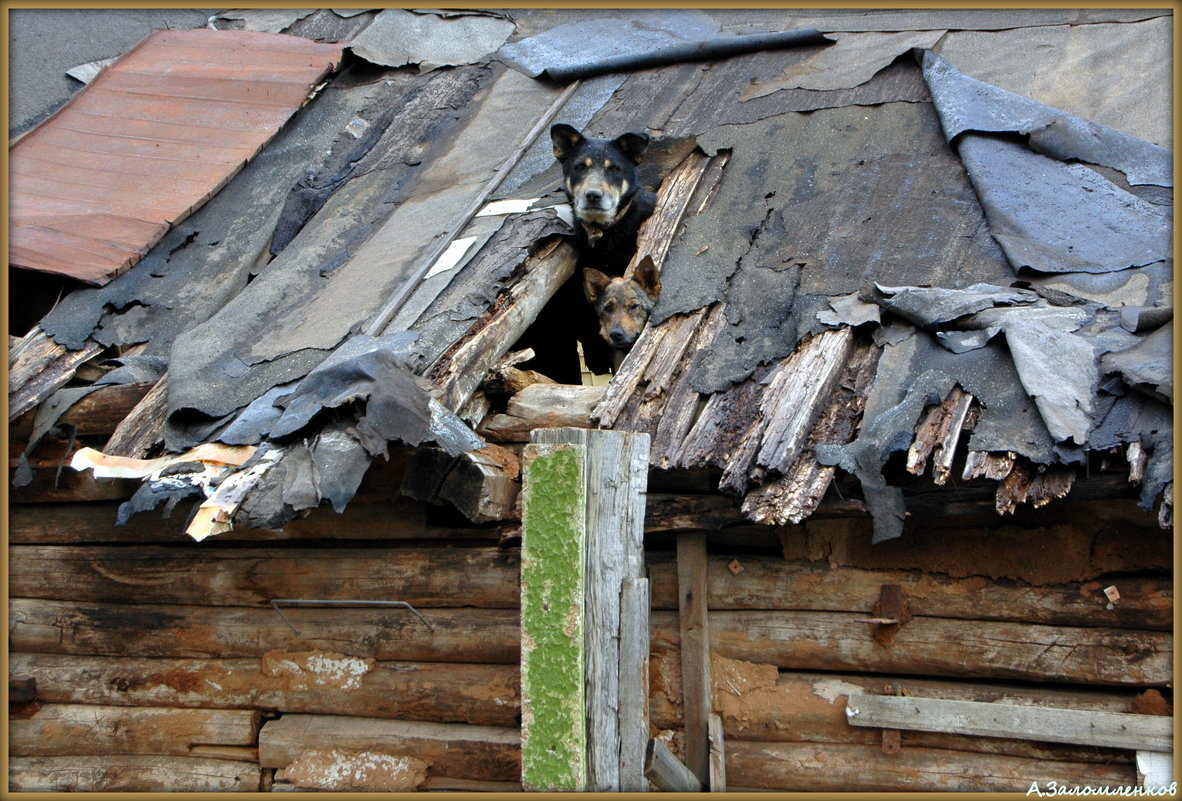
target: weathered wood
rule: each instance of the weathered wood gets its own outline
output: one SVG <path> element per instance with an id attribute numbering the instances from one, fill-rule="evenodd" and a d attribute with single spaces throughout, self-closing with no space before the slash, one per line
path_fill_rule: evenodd
<path id="1" fill-rule="evenodd" d="M 582 444 L 529 444 L 524 451 L 523 525 L 520 594 L 522 636 L 520 657 L 522 697 L 521 754 L 521 779 L 524 790 L 559 791 L 582 791 L 588 783 L 586 711 L 584 685 L 586 650 L 584 638 L 585 614 L 586 486 L 586 449 Z"/>
<path id="2" fill-rule="evenodd" d="M 483 381 L 488 372 L 520 337 L 546 303 L 573 273 L 578 256 L 572 245 L 564 241 L 556 241 L 527 259 L 523 276 L 497 299 L 492 310 L 477 322 L 458 348 L 443 355 L 430 369 L 429 376 L 442 390 L 441 403 L 449 409 L 459 409 Z"/>
<path id="3" fill-rule="evenodd" d="M 1016 704 L 1032 707 L 1053 706 L 1108 712 L 1130 712 L 1137 696 L 1134 691 L 1067 690 L 1037 685 L 1009 685 L 1000 683 L 834 673 L 781 672 L 773 665 L 736 660 L 715 655 L 712 662 L 716 703 L 727 740 L 879 744 L 879 730 L 851 727 L 845 717 L 846 698 L 855 694 L 901 695 Z M 908 731 L 902 733 L 903 748 L 921 747 L 1077 762 L 1129 762 L 1128 752 L 1020 740 Z M 680 664 L 677 652 L 660 650 L 652 658 L 654 692 L 651 699 L 653 725 L 664 730 L 681 728 Z"/>
<path id="4" fill-rule="evenodd" d="M 1035 586 L 988 580 L 980 576 L 953 578 L 936 573 L 911 570 L 871 570 L 753 555 L 712 554 L 707 563 L 709 605 L 712 610 L 764 609 L 870 612 L 883 584 L 901 585 L 912 614 L 970 620 L 991 620 L 1088 627 L 1098 626 L 1171 631 L 1174 598 L 1171 579 L 1164 577 L 1131 577 L 1120 580 L 1121 600 L 1111 608 L 1103 591 L 1112 581 L 1075 582 L 1063 585 Z M 647 555 L 655 609 L 677 609 L 676 566 L 669 552 L 651 552 Z M 735 575 L 727 565 L 737 560 L 743 571 Z"/>
<path id="5" fill-rule="evenodd" d="M 1168 633 L 1100 628 L 1080 628 L 980 621 L 970 626 L 961 621 L 918 616 L 900 630 L 890 650 L 876 643 L 867 624 L 856 622 L 866 615 L 825 612 L 720 611 L 710 613 L 711 648 L 727 657 L 804 670 L 850 670 L 899 674 L 938 675 L 1116 685 L 1163 686 L 1172 682 L 1172 638 Z M 654 646 L 672 647 L 679 637 L 676 615 L 666 612 L 654 612 Z"/>
<path id="6" fill-rule="evenodd" d="M 467 451 L 454 458 L 441 448 L 433 447 L 420 448 L 412 457 L 402 483 L 403 493 L 419 501 L 448 503 L 473 522 L 478 523 L 517 518 L 516 504 L 520 487 L 520 461 L 514 453 L 498 445 L 491 444 L 478 450 Z"/>
<path id="7" fill-rule="evenodd" d="M 1027 495 L 1028 502 L 1035 508 L 1040 508 L 1058 499 L 1065 497 L 1071 491 L 1078 473 L 1072 468 L 1061 466 L 1050 466 L 1036 475 L 1031 483 Z"/>
<path id="8" fill-rule="evenodd" d="M 874 378 L 881 350 L 867 341 L 852 346 L 842 373 L 832 389 L 803 449 L 781 477 L 749 491 L 743 501 L 743 512 L 750 520 L 763 524 L 785 525 L 798 523 L 815 514 L 825 498 L 836 468 L 816 462 L 815 452 L 817 445 L 840 445 L 852 440 L 860 423 L 869 388 Z"/>
<path id="9" fill-rule="evenodd" d="M 714 160 L 695 150 L 688 155 L 662 182 L 657 192 L 657 200 L 652 214 L 642 225 L 637 237 L 637 249 L 626 270 L 629 275 L 645 257 L 650 257 L 659 270 L 663 265 L 674 237 L 704 175 Z M 721 155 L 719 169 L 725 164 L 727 157 Z"/>
<path id="10" fill-rule="evenodd" d="M 266 606 L 276 598 L 403 601 L 417 607 L 452 607 L 515 608 L 519 602 L 516 580 L 519 564 L 518 551 L 493 547 L 451 548 L 318 548 L 311 564 L 306 550 L 292 549 L 242 548 L 201 545 L 178 546 L 13 546 L 10 551 L 9 595 L 15 597 L 119 603 L 145 601 L 145 587 L 150 587 L 154 604 L 187 604 L 217 606 Z"/>
<path id="11" fill-rule="evenodd" d="M 259 760 L 263 768 L 285 768 L 304 752 L 330 744 L 339 748 L 362 749 L 380 743 L 383 752 L 402 754 L 424 760 L 431 764 L 431 772 L 455 778 L 492 781 L 517 781 L 521 771 L 520 732 L 515 728 L 412 722 L 325 715 L 301 715 L 295 714 L 267 722 L 259 734 Z"/>
<path id="12" fill-rule="evenodd" d="M 703 791 L 703 785 L 693 773 L 679 761 L 675 755 L 660 740 L 650 739 L 648 743 L 645 768 L 645 777 L 661 791 L 694 793 Z"/>
<path id="13" fill-rule="evenodd" d="M 13 504 L 9 509 L 9 542 L 13 544 L 75 544 L 129 542 L 191 545 L 193 540 L 182 531 L 188 515 L 189 504 L 181 503 L 167 519 L 158 511 L 133 515 L 124 526 L 116 525 L 118 502 L 78 503 Z M 502 538 L 505 529 L 494 527 L 440 527 L 427 525 L 426 506 L 405 497 L 386 502 L 366 502 L 355 497 L 341 514 L 320 511 L 291 521 L 281 529 L 253 529 L 238 527 L 218 537 L 218 543 L 238 541 L 417 539 L 496 541 Z"/>
<path id="14" fill-rule="evenodd" d="M 18 757 L 9 760 L 8 788 L 12 792 L 259 792 L 261 785 L 261 770 L 258 764 L 206 758 L 127 755 Z"/>
<path id="15" fill-rule="evenodd" d="M 61 415 L 58 422 L 73 426 L 78 436 L 93 436 L 110 434 L 152 387 L 150 382 L 100 386 L 77 402 Z M 27 440 L 32 431 L 35 411 L 31 410 L 12 423 L 9 429 L 9 438 L 16 440 Z"/>
<path id="16" fill-rule="evenodd" d="M 906 469 L 914 475 L 923 475 L 931 458 L 935 483 L 941 485 L 945 483 L 958 440 L 973 398 L 958 385 L 953 387 L 943 401 L 925 410 L 915 430 L 915 437 L 908 451 Z"/>
<path id="17" fill-rule="evenodd" d="M 518 369 L 516 365 L 534 358 L 536 352 L 528 348 L 522 351 L 510 352 L 499 362 L 493 366 L 481 387 L 486 395 L 502 398 L 509 398 L 529 386 L 539 383 L 550 385 L 557 385 L 552 379 L 536 371 Z"/>
<path id="18" fill-rule="evenodd" d="M 851 745 L 801 743 L 764 743 L 732 741 L 728 750 L 728 774 L 731 791 L 756 790 L 785 790 L 815 792 L 885 792 L 898 791 L 1005 792 L 1026 793 L 1035 781 L 1045 789 L 1052 781 L 1056 786 L 1103 787 L 1134 786 L 1135 773 L 1131 765 L 1089 764 L 986 755 L 933 749 L 904 747 L 898 754 L 884 755 L 879 744 Z"/>
<path id="19" fill-rule="evenodd" d="M 38 678 L 42 702 L 126 706 L 156 706 L 208 709 L 257 709 L 287 713 L 334 714 L 438 722 L 457 722 L 498 726 L 514 726 L 520 709 L 517 665 L 382 662 L 330 652 L 308 650 L 295 652 L 275 651 L 251 659 L 174 659 L 17 653 L 10 654 L 10 665 Z"/>
<path id="20" fill-rule="evenodd" d="M 1172 748 L 1173 719 L 1166 717 L 1028 706 L 916 697 L 895 697 L 859 694 L 848 697 L 846 713 L 848 722 L 855 726 L 940 732 L 989 737 L 1003 737 L 1168 753 Z"/>
<path id="21" fill-rule="evenodd" d="M 163 440 L 163 429 L 167 414 L 168 376 L 167 371 L 114 429 L 103 450 L 106 454 L 136 458 L 146 458 Z"/>
<path id="22" fill-rule="evenodd" d="M 25 704 L 34 700 L 37 696 L 36 680 L 33 675 L 21 672 L 18 667 L 12 666 L 10 660 L 9 694 L 9 704 Z"/>
<path id="23" fill-rule="evenodd" d="M 426 782 L 429 763 L 411 756 L 388 752 L 378 743 L 362 748 L 344 748 L 327 744 L 321 747 L 311 748 L 299 754 L 287 767 L 276 772 L 276 778 L 305 789 L 330 792 L 384 792 L 388 793 L 413 792 Z"/>
<path id="24" fill-rule="evenodd" d="M 124 754 L 155 754 L 187 756 L 195 745 L 254 746 L 262 714 L 253 710 L 178 709 L 155 707 L 118 707 L 81 704 L 43 703 L 33 714 L 9 720 L 9 751 L 15 756 L 42 756 Z"/>
<path id="25" fill-rule="evenodd" d="M 705 535 L 701 533 L 680 534 L 677 544 L 677 569 L 679 641 L 681 645 L 686 765 L 704 786 L 708 786 L 710 777 L 708 719 L 713 710 L 713 686 L 710 667 L 711 634 L 708 616 L 707 555 Z"/>
<path id="26" fill-rule="evenodd" d="M 1015 457 L 1013 453 L 994 453 L 979 451 L 969 451 L 966 456 L 965 466 L 961 478 L 966 481 L 981 477 L 987 478 L 999 481 L 1005 479 L 1013 469 Z"/>
<path id="27" fill-rule="evenodd" d="M 10 601 L 10 650 L 17 651 L 82 655 L 193 658 L 230 658 L 261 657 L 271 651 L 319 650 L 384 661 L 452 662 L 517 665 L 520 647 L 519 610 L 431 609 L 423 613 L 432 630 L 407 609 L 319 608 L 286 609 L 286 614 L 300 630 L 298 636 L 269 608 L 104 604 L 15 599 Z"/>
<path id="28" fill-rule="evenodd" d="M 934 483 L 939 486 L 945 485 L 951 473 L 952 465 L 957 453 L 957 446 L 962 432 L 965 428 L 975 424 L 975 420 L 979 413 L 979 407 L 974 411 L 975 398 L 956 385 L 951 392 L 947 401 L 949 405 L 948 424 L 934 452 L 932 462 L 932 473 Z"/>
<path id="29" fill-rule="evenodd" d="M 644 774 L 649 733 L 649 657 L 650 653 L 649 618 L 651 604 L 649 580 L 645 578 L 625 577 L 622 583 L 619 638 L 620 666 L 619 677 L 620 783 L 619 790 L 623 792 L 645 792 L 648 786 Z"/>
<path id="30" fill-rule="evenodd" d="M 727 784 L 725 758 L 725 746 L 723 724 L 720 716 L 712 713 L 709 717 L 708 723 L 709 745 L 709 771 L 710 777 L 709 784 L 710 792 L 727 792 Z"/>
<path id="31" fill-rule="evenodd" d="M 9 421 L 15 420 L 31 410 L 68 382 L 80 366 L 101 352 L 102 346 L 89 339 L 81 349 L 71 352 L 56 342 L 38 327 L 29 332 L 10 353 L 9 368 Z"/>
<path id="32" fill-rule="evenodd" d="M 505 413 L 490 415 L 477 430 L 479 434 L 495 442 L 527 442 L 533 429 L 574 427 L 581 428 L 594 428 L 591 418 L 592 411 L 603 396 L 606 387 L 544 383 L 534 383 L 526 387 L 510 398 Z"/>
<path id="33" fill-rule="evenodd" d="M 34 466 L 33 481 L 26 486 L 18 488 L 12 486 L 12 471 L 9 472 L 9 502 L 16 504 L 36 504 L 66 502 L 85 502 L 129 499 L 141 485 L 141 481 L 134 479 L 95 479 L 90 471 L 78 472 L 65 467 L 59 471 L 57 465 L 38 468 Z"/>
<path id="34" fill-rule="evenodd" d="M 575 444 L 585 456 L 584 481 L 586 546 L 585 611 L 588 737 L 588 789 L 592 791 L 617 791 L 620 787 L 620 674 L 638 672 L 641 664 L 624 664 L 620 659 L 621 619 L 621 595 L 625 579 L 642 577 L 644 566 L 643 523 L 649 459 L 649 438 L 646 434 L 568 429 L 538 429 L 533 436 L 534 442 L 554 445 Z"/>

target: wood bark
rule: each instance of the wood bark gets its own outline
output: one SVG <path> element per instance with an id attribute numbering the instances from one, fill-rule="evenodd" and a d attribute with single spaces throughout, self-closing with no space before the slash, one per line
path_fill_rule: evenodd
<path id="1" fill-rule="evenodd" d="M 331 652 L 306 650 L 294 652 L 272 651 L 259 658 L 227 659 L 181 659 L 17 653 L 10 654 L 10 665 L 37 677 L 36 698 L 43 703 L 121 706 L 154 706 L 207 709 L 254 709 L 287 713 L 334 714 L 438 722 L 454 722 L 513 727 L 520 711 L 518 671 L 517 665 L 381 662 Z"/>
<path id="2" fill-rule="evenodd" d="M 1167 577 L 1130 577 L 1119 580 L 1121 599 L 1113 606 L 1102 591 L 1113 582 L 1109 579 L 1047 586 L 1034 586 L 989 580 L 980 576 L 953 578 L 937 573 L 902 570 L 873 570 L 850 567 L 831 567 L 825 562 L 797 561 L 754 555 L 731 555 L 711 554 L 707 568 L 710 609 L 714 610 L 765 609 L 870 612 L 883 584 L 899 584 L 913 615 L 971 620 L 990 620 L 1086 627 L 1113 627 L 1167 631 L 1172 629 L 1173 600 L 1172 582 Z M 672 553 L 649 551 L 647 562 L 653 587 L 653 606 L 659 609 L 676 609 L 676 575 Z M 742 569 L 737 574 L 729 568 L 736 561 Z"/>
<path id="3" fill-rule="evenodd" d="M 14 792 L 258 792 L 261 787 L 261 770 L 258 764 L 206 758 L 127 755 L 18 757 L 9 761 L 9 791 Z"/>
<path id="4" fill-rule="evenodd" d="M 520 779 L 520 731 L 514 728 L 412 722 L 324 715 L 287 715 L 264 725 L 259 736 L 260 765 L 265 768 L 285 768 L 302 753 L 329 743 L 340 748 L 366 748 L 380 741 L 382 751 L 414 757 L 430 763 L 430 773 L 454 778 L 489 781 L 516 781 Z"/>
<path id="5" fill-rule="evenodd" d="M 1100 787 L 1136 786 L 1135 770 L 1129 765 L 1086 764 L 977 754 L 936 749 L 903 747 L 899 754 L 885 755 L 879 744 L 853 745 L 801 743 L 767 743 L 732 741 L 728 744 L 728 776 L 731 790 L 783 790 L 817 792 L 881 792 L 902 791 L 993 792 L 997 791 L 1026 793 L 1034 781 L 1045 789 L 1051 782 L 1061 785 Z"/>
<path id="6" fill-rule="evenodd" d="M 710 613 L 711 643 L 716 653 L 730 658 L 768 663 L 785 669 L 854 671 L 894 674 L 939 675 L 1112 685 L 1164 686 L 1172 682 L 1172 638 L 1169 633 L 1102 628 L 1078 628 L 986 621 L 967 625 L 962 621 L 918 616 L 900 628 L 893 645 L 885 649 L 874 640 L 870 624 L 860 622 L 866 615 L 829 612 L 722 611 Z M 676 616 L 666 611 L 654 613 L 654 642 L 669 648 L 678 640 Z"/>
<path id="7" fill-rule="evenodd" d="M 10 601 L 10 651 L 106 656 L 195 658 L 199 659 L 261 657 L 271 651 L 326 651 L 382 661 L 454 662 L 492 664 L 518 664 L 520 644 L 519 614 L 517 610 L 424 609 L 424 616 L 434 628 L 430 631 L 410 610 L 317 608 L 285 610 L 301 634 L 294 633 L 271 608 L 104 604 L 15 599 Z"/>
<path id="8" fill-rule="evenodd" d="M 153 604 L 186 604 L 216 606 L 267 606 L 272 599 L 400 600 L 418 607 L 471 606 L 489 608 L 514 608 L 519 604 L 516 578 L 519 570 L 518 551 L 495 548 L 318 548 L 312 561 L 304 550 L 219 547 L 208 545 L 172 546 L 94 546 L 14 546 L 10 552 L 10 595 L 14 597 L 118 603 L 143 601 L 148 587 Z"/>
<path id="9" fill-rule="evenodd" d="M 255 746 L 262 713 L 252 710 L 227 710 L 150 707 L 118 707 L 84 704 L 42 704 L 32 715 L 13 717 L 9 723 L 9 751 L 14 756 L 43 756 L 131 754 L 189 756 L 194 746 Z"/>

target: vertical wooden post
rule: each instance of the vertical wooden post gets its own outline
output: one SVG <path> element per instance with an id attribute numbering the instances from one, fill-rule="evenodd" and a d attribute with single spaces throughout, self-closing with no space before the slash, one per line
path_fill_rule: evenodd
<path id="1" fill-rule="evenodd" d="M 584 448 L 574 445 L 527 445 L 524 454 L 527 480 L 523 489 L 523 537 L 521 563 L 521 602 L 522 782 L 524 789 L 534 791 L 581 791 L 586 789 L 586 740 L 583 674 L 585 659 L 583 630 L 585 521 Z"/>
<path id="2" fill-rule="evenodd" d="M 713 709 L 708 618 L 706 533 L 702 532 L 680 534 L 677 543 L 677 566 L 678 580 L 686 767 L 696 775 L 704 787 L 710 787 L 710 754 L 708 721 Z"/>
<path id="3" fill-rule="evenodd" d="M 623 792 L 643 792 L 648 790 L 648 782 L 644 775 L 649 734 L 649 661 L 650 645 L 649 614 L 651 605 L 649 579 L 626 577 L 623 582 L 620 618 L 619 726 L 620 732 L 620 785 L 618 789 Z"/>
<path id="4" fill-rule="evenodd" d="M 644 724 L 643 736 L 647 741 L 647 688 L 625 688 L 625 694 L 644 696 L 640 709 L 622 704 L 621 686 L 647 675 L 648 607 L 641 609 L 635 600 L 622 601 L 626 580 L 643 578 L 643 524 L 649 448 L 648 434 L 566 428 L 534 430 L 531 447 L 577 446 L 583 455 L 583 529 L 586 533 L 583 627 L 585 634 L 586 790 L 594 792 L 619 791 L 623 786 L 644 789 L 643 760 L 623 748 L 636 749 L 637 727 Z M 621 646 L 631 637 L 640 637 L 646 645 L 638 648 L 630 640 L 626 649 Z M 532 535 L 528 522 L 523 527 L 523 564 L 526 538 Z M 532 477 L 527 470 L 525 484 L 528 502 Z M 523 709 L 528 704 L 523 688 Z"/>

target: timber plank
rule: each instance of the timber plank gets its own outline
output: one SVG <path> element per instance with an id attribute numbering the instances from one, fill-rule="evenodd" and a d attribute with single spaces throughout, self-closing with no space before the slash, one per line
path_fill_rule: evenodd
<path id="1" fill-rule="evenodd" d="M 915 696 L 1019 705 L 1036 710 L 1050 705 L 1080 710 L 1117 713 L 1130 711 L 1137 697 L 1136 690 L 1064 689 L 1053 687 L 933 678 L 896 677 L 846 673 L 780 672 L 775 666 L 713 656 L 715 702 L 728 742 L 743 741 L 880 744 L 880 730 L 853 727 L 846 721 L 846 698 L 858 694 Z M 1113 749 L 1084 747 L 1006 738 L 991 738 L 904 730 L 902 737 L 903 748 L 920 747 L 1077 762 L 1131 763 L 1131 754 Z M 660 729 L 679 729 L 682 725 L 679 654 L 662 650 L 653 655 L 652 723 Z"/>
<path id="2" fill-rule="evenodd" d="M 714 706 L 710 659 L 711 649 L 711 633 L 708 614 L 707 579 L 707 549 L 705 533 L 680 534 L 677 543 L 677 575 L 679 642 L 681 653 L 686 766 L 705 788 L 711 786 L 708 722 Z"/>
<path id="3" fill-rule="evenodd" d="M 285 768 L 302 753 L 329 743 L 342 748 L 364 748 L 380 741 L 383 752 L 400 753 L 430 762 L 431 773 L 458 779 L 490 781 L 518 781 L 521 773 L 520 731 L 515 728 L 412 722 L 324 715 L 287 715 L 263 725 L 259 738 L 260 764 L 265 768 Z"/>
<path id="4" fill-rule="evenodd" d="M 864 614 L 825 612 L 720 611 L 710 613 L 711 643 L 715 652 L 730 658 L 768 663 L 787 669 L 852 671 L 894 674 L 936 675 L 1113 685 L 1164 686 L 1172 682 L 1172 638 L 1169 633 L 979 621 L 970 626 L 961 621 L 917 616 L 901 627 L 891 648 L 884 648 L 875 641 Z M 666 611 L 653 614 L 655 642 L 670 648 L 678 639 L 676 615 Z"/>
<path id="5" fill-rule="evenodd" d="M 9 374 L 9 421 L 14 421 L 31 410 L 68 382 L 73 376 L 78 367 L 98 354 L 103 350 L 102 346 L 89 339 L 80 350 L 70 351 L 58 344 L 38 326 L 30 331 L 10 353 Z"/>
<path id="6" fill-rule="evenodd" d="M 846 713 L 849 724 L 857 726 L 954 733 L 988 737 L 1004 737 L 1168 753 L 1172 750 L 1173 718 L 1169 717 L 1015 705 L 917 697 L 895 697 L 859 694 L 849 696 Z"/>
<path id="7" fill-rule="evenodd" d="M 9 791 L 14 792 L 257 792 L 261 789 L 262 771 L 257 763 L 205 758 L 132 755 L 17 757 L 9 761 Z"/>
<path id="8" fill-rule="evenodd" d="M 955 792 L 1027 792 L 1034 781 L 1046 788 L 1052 781 L 1057 786 L 1103 787 L 1136 786 L 1135 771 L 1131 765 L 1089 764 L 966 753 L 939 749 L 905 748 L 893 755 L 884 754 L 879 744 L 853 745 L 798 743 L 767 743 L 732 741 L 728 743 L 727 768 L 730 790 L 786 790 L 816 792 L 948 791 Z"/>
<path id="9" fill-rule="evenodd" d="M 9 721 L 9 752 L 16 756 L 45 756 L 131 754 L 189 756 L 194 746 L 255 746 L 262 713 L 252 710 L 177 709 L 158 707 L 115 707 L 86 704 L 42 704 L 32 715 L 15 717 Z"/>
<path id="10" fill-rule="evenodd" d="M 77 436 L 92 436 L 110 434 L 152 387 L 152 383 L 131 383 L 100 386 L 73 405 L 59 417 L 59 422 L 74 425 Z M 9 429 L 9 438 L 26 441 L 32 432 L 34 411 L 30 410 L 12 423 Z"/>
<path id="11" fill-rule="evenodd" d="M 407 609 L 315 608 L 285 610 L 300 632 L 296 634 L 269 608 L 215 607 L 85 603 L 11 598 L 9 607 L 10 651 L 106 656 L 194 658 L 201 659 L 261 657 L 272 651 L 320 650 L 382 661 L 404 661 L 518 664 L 520 637 L 518 610 L 431 609 L 423 612 L 433 631 Z"/>
<path id="12" fill-rule="evenodd" d="M 590 415 L 605 392 L 606 386 L 589 386 L 546 383 L 534 383 L 522 389 L 509 399 L 505 412 L 489 416 L 477 431 L 480 435 L 496 442 L 528 442 L 532 431 L 539 428 L 562 428 L 567 427 L 594 428 Z"/>
<path id="13" fill-rule="evenodd" d="M 37 699 L 43 703 L 121 706 L 155 706 L 208 709 L 255 709 L 288 713 L 331 714 L 440 722 L 454 722 L 513 727 L 520 711 L 518 671 L 517 665 L 381 662 L 331 652 L 306 650 L 296 652 L 272 651 L 259 658 L 225 659 L 183 659 L 10 653 L 10 669 L 24 671 L 37 678 Z"/>
<path id="14" fill-rule="evenodd" d="M 145 587 L 150 587 L 152 603 L 221 606 L 263 606 L 278 598 L 404 601 L 418 607 L 469 606 L 491 608 L 514 608 L 519 604 L 517 585 L 519 562 L 518 551 L 495 548 L 318 548 L 312 561 L 303 549 L 224 548 L 213 546 L 93 546 L 13 546 L 10 551 L 10 594 L 15 597 L 133 604 L 144 599 Z"/>
<path id="15" fill-rule="evenodd" d="M 164 426 L 167 417 L 168 377 L 167 371 L 111 431 L 111 435 L 103 450 L 108 455 L 142 458 L 148 457 L 155 447 L 164 441 Z"/>

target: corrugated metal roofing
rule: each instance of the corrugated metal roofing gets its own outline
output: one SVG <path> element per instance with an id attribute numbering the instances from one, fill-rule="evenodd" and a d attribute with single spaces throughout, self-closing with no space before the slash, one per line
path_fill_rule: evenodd
<path id="1" fill-rule="evenodd" d="M 342 46 L 316 43 L 299 37 L 236 31 L 191 30 L 155 32 L 121 58 L 45 123 L 17 142 L 10 151 L 10 265 L 66 275 L 95 285 L 104 284 L 140 260 L 167 231 L 225 185 L 304 102 L 315 85 L 340 62 Z"/>

